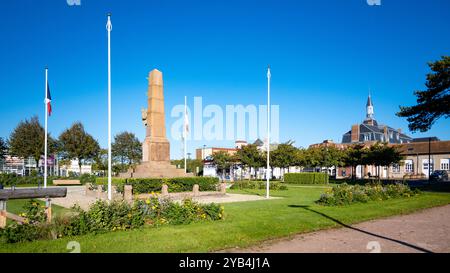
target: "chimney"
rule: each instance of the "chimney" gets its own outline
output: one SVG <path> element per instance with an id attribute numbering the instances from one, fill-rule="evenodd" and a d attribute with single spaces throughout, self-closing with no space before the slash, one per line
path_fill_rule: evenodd
<path id="1" fill-rule="evenodd" d="M 397 129 L 398 133 L 401 134 L 402 133 L 402 129 L 398 128 L 400 129 Z"/>
<path id="2" fill-rule="evenodd" d="M 359 124 L 354 124 L 356 125 L 352 125 L 351 132 L 351 141 L 352 143 L 356 142 L 360 142 L 359 141 L 360 130 L 359 132 L 360 127 Z"/>

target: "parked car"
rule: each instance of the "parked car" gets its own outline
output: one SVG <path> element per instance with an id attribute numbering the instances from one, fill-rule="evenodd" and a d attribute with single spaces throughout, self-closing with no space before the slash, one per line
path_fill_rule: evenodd
<path id="1" fill-rule="evenodd" d="M 430 180 L 432 181 L 441 182 L 445 181 L 449 181 L 449 172 L 445 170 L 435 170 L 430 176 Z"/>

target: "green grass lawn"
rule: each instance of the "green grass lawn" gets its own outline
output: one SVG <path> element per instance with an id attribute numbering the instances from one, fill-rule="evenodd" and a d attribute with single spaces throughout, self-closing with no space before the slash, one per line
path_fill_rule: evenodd
<path id="1" fill-rule="evenodd" d="M 279 199 L 225 204 L 225 220 L 213 222 L 200 222 L 188 225 L 172 226 L 165 226 L 158 228 L 146 227 L 138 230 L 113 232 L 102 234 L 81 236 L 50 241 L 39 241 L 27 243 L 9 244 L 0 244 L 0 252 L 68 252 L 66 246 L 69 241 L 78 241 L 81 246 L 81 252 L 206 252 L 235 247 L 245 247 L 256 244 L 264 240 L 288 236 L 300 233 L 340 226 L 333 219 L 349 224 L 392 215 L 410 213 L 417 210 L 450 203 L 450 193 L 426 193 L 410 198 L 358 204 L 342 207 L 325 207 L 314 204 L 324 189 L 315 187 L 291 187 L 285 191 L 272 191 L 273 196 L 284 197 Z M 231 190 L 231 192 L 247 193 L 264 195 L 264 190 Z"/>

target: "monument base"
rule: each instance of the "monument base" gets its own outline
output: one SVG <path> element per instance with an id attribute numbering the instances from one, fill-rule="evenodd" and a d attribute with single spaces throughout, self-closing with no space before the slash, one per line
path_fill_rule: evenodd
<path id="1" fill-rule="evenodd" d="M 118 177 L 125 178 L 164 178 L 187 177 L 191 177 L 194 175 L 191 173 L 186 174 L 183 169 L 179 169 L 174 165 L 170 164 L 170 162 L 164 161 L 157 162 L 153 161 L 154 162 L 143 162 L 135 167 L 130 169 L 125 173 L 120 173 Z"/>

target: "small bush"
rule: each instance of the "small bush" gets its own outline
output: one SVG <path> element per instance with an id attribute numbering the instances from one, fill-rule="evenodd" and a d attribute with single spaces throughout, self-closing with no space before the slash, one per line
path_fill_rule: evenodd
<path id="1" fill-rule="evenodd" d="M 243 181 L 238 181 L 234 183 L 231 187 L 231 189 L 266 189 L 266 182 L 262 181 L 251 181 L 241 180 Z M 271 181 L 269 184 L 269 188 L 272 190 L 287 190 L 287 186 L 280 182 Z"/>
<path id="2" fill-rule="evenodd" d="M 384 186 L 380 184 L 366 184 L 365 186 L 357 185 L 349 185 L 344 183 L 336 186 L 322 194 L 320 198 L 316 203 L 329 206 L 338 206 L 347 205 L 353 203 L 365 203 L 369 201 L 380 201 L 395 198 L 406 198 L 411 197 L 420 193 L 416 190 L 411 190 L 407 185 L 401 184 L 392 184 Z"/>
<path id="3" fill-rule="evenodd" d="M 301 184 L 328 184 L 329 180 L 328 174 L 324 173 L 316 173 L 313 172 L 309 173 L 288 173 L 284 175 L 284 183 Z"/>
<path id="4" fill-rule="evenodd" d="M 128 179 L 116 180 L 116 188 L 118 192 L 123 193 L 123 189 L 125 184 L 133 186 L 133 193 L 136 194 L 156 192 L 161 192 L 162 187 L 163 183 L 168 185 L 169 192 L 183 192 L 192 191 L 194 185 L 198 183 L 200 191 L 215 191 L 219 183 L 219 179 L 210 177 L 183 177 L 181 178 L 132 178 Z"/>
<path id="5" fill-rule="evenodd" d="M 93 234 L 119 230 L 126 230 L 135 229 L 141 227 L 146 223 L 153 226 L 157 226 L 165 224 L 187 224 L 195 221 L 216 220 L 223 219 L 224 213 L 223 207 L 217 204 L 200 204 L 188 199 L 179 204 L 168 199 L 160 198 L 154 194 L 150 199 L 138 201 L 131 205 L 123 201 L 114 201 L 110 203 L 100 200 L 95 203 L 86 211 L 76 207 L 74 209 L 76 213 L 64 216 L 56 217 L 51 224 L 46 223 L 46 219 L 43 215 L 44 208 L 33 201 L 32 201 L 24 207 L 28 210 L 22 216 L 27 217 L 28 221 L 21 225 L 14 223 L 9 225 L 4 229 L 0 230 L 0 236 L 2 240 L 8 243 L 12 243 L 48 239 L 54 239 L 69 236 L 75 236 L 87 234 Z"/>

